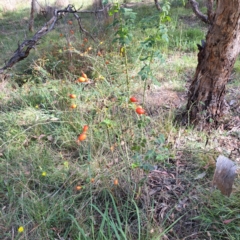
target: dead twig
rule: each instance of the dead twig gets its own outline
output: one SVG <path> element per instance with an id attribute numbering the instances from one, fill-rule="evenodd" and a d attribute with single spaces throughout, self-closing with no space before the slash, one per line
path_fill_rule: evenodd
<path id="1" fill-rule="evenodd" d="M 84 28 L 81 22 L 81 19 L 77 13 L 79 12 L 76 11 L 74 11 L 72 12 L 75 18 L 77 19 L 79 27 L 81 32 L 83 32 L 87 35 L 89 35 L 92 39 L 92 40 L 96 42 L 96 41 L 92 35 L 85 29 Z"/>
<path id="2" fill-rule="evenodd" d="M 77 11 L 73 5 L 69 5 L 67 9 L 65 10 L 57 10 L 58 14 L 65 13 L 72 13 L 76 19 L 77 19 L 80 31 L 85 33 L 87 35 L 91 37 L 93 41 L 96 41 L 92 35 L 85 29 L 84 28 L 81 22 L 81 18 L 79 17 L 78 13 L 82 13 L 87 11 Z M 102 9 L 101 9 L 94 11 L 88 11 L 88 13 L 94 13 L 104 11 L 104 10 L 107 6 Z"/>

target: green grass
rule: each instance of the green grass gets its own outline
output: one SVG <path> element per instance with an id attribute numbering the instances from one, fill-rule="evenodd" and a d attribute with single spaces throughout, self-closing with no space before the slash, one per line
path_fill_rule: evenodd
<path id="1" fill-rule="evenodd" d="M 212 239 L 238 239 L 239 212 L 238 190 L 229 198 L 222 197 L 217 191 L 209 195 L 210 183 L 213 173 L 212 162 L 220 152 L 214 138 L 227 136 L 226 132 L 213 131 L 207 146 L 205 146 L 208 133 L 197 131 L 190 127 L 179 126 L 173 121 L 177 111 L 172 104 L 171 93 L 183 107 L 185 102 L 175 96 L 184 97 L 187 81 L 194 73 L 197 63 L 196 46 L 204 37 L 206 31 L 201 24 L 189 27 L 189 22 L 184 20 L 192 14 L 187 9 L 180 7 L 171 9 L 172 22 L 168 23 L 169 35 L 169 43 L 158 41 L 153 49 L 161 52 L 161 58 L 150 60 L 151 71 L 144 82 L 138 74 L 146 62 L 140 61 L 140 57 L 146 53 L 141 44 L 150 35 L 156 34 L 156 28 L 142 29 L 144 20 L 149 21 L 150 15 L 153 26 L 158 21 L 156 8 L 144 6 L 136 8 L 137 16 L 137 23 L 131 30 L 133 36 L 132 43 L 126 48 L 128 61 L 120 55 L 120 44 L 112 42 L 116 29 L 107 21 L 101 24 L 90 18 L 83 17 L 83 25 L 97 38 L 95 43 L 77 30 L 78 26 L 73 17 L 69 15 L 62 19 L 51 33 L 43 38 L 27 59 L 17 64 L 9 71 L 6 79 L 2 79 L 0 85 L 0 239 L 98 239 L 139 239 L 181 239 L 189 234 L 185 224 L 191 222 L 191 231 L 195 231 L 200 239 L 208 238 L 210 233 Z M 1 13 L 1 51 L 4 57 L 0 61 L 1 67 L 17 47 L 17 42 L 30 37 L 26 24 L 21 20 L 29 10 L 22 8 L 17 13 Z M 129 102 L 129 95 L 136 95 L 140 103 L 146 110 L 148 115 L 138 116 L 135 111 L 136 105 Z M 170 175 L 149 182 L 152 177 L 152 170 L 157 169 Z M 86 141 L 81 142 L 76 141 L 84 125 L 89 125 Z M 90 80 L 89 84 L 76 82 L 82 71 L 86 72 Z M 206 178 L 195 180 L 196 176 L 206 170 Z M 42 25 L 44 19 L 37 19 L 36 29 Z M 165 181 L 171 181 L 161 192 L 158 188 L 165 185 Z M 223 220 L 234 219 L 230 224 L 224 224 Z M 24 226 L 24 232 L 18 233 L 19 226 Z M 77 95 L 76 99 L 68 98 L 71 93 Z M 181 182 L 182 190 L 176 184 L 176 179 Z M 74 109 L 69 108 L 73 103 L 78 106 Z M 181 207 L 185 200 L 187 198 L 186 207 Z M 169 96 L 163 95 L 163 91 L 168 91 Z M 96 55 L 101 50 L 104 56 Z M 72 20 L 73 24 L 69 25 L 67 20 Z M 74 34 L 70 34 L 70 29 L 74 30 Z M 161 185 L 156 182 L 164 180 Z"/>

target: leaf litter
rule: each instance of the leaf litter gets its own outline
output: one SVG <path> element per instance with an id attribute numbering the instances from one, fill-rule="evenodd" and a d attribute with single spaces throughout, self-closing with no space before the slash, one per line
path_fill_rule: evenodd
<path id="1" fill-rule="evenodd" d="M 177 160 L 172 160 L 172 164 L 171 167 L 165 167 L 159 166 L 147 174 L 147 178 L 146 183 L 141 193 L 140 198 L 146 211 L 151 213 L 155 222 L 161 226 L 172 226 L 166 234 L 167 238 L 165 238 L 171 240 L 180 239 L 202 239 L 207 236 L 202 231 L 201 222 L 195 219 L 199 214 L 201 206 L 205 202 L 201 198 L 202 193 L 199 187 L 199 181 L 205 181 L 206 172 L 196 175 L 197 170 L 194 164 L 189 165 L 187 161 L 182 159 L 182 153 L 180 153 Z"/>

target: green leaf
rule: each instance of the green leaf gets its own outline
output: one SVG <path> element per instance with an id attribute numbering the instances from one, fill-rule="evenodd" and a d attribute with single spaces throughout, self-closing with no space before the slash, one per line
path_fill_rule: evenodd
<path id="1" fill-rule="evenodd" d="M 69 162 L 68 161 L 64 161 L 64 163 L 63 163 L 66 169 L 69 169 Z"/>
<path id="2" fill-rule="evenodd" d="M 151 69 L 149 65 L 144 65 L 138 74 L 141 78 L 142 80 L 146 80 L 151 74 Z"/>
<path id="3" fill-rule="evenodd" d="M 162 39 L 166 42 L 168 42 L 169 41 L 168 36 L 165 32 L 162 36 Z"/>
<path id="4" fill-rule="evenodd" d="M 145 163 L 143 164 L 139 167 L 146 171 L 151 171 L 155 169 L 154 166 L 148 163 Z"/>
<path id="5" fill-rule="evenodd" d="M 131 166 L 132 169 L 138 168 L 140 166 L 139 163 L 132 163 Z"/>
<path id="6" fill-rule="evenodd" d="M 100 124 L 102 125 L 106 125 L 108 127 L 113 127 L 115 124 L 115 122 L 109 119 L 107 119 L 103 120 Z"/>
<path id="7" fill-rule="evenodd" d="M 143 56 L 145 57 L 140 57 L 140 61 L 144 61 L 148 59 L 150 57 L 148 56 Z"/>
<path id="8" fill-rule="evenodd" d="M 109 15 L 110 16 L 111 16 L 115 13 L 119 12 L 119 4 L 117 3 L 115 3 L 111 9 L 110 9 L 108 13 Z"/>
<path id="9" fill-rule="evenodd" d="M 158 135 L 160 136 L 155 140 L 156 143 L 161 145 L 165 143 L 165 138 L 163 134 Z"/>
<path id="10" fill-rule="evenodd" d="M 158 59 L 159 60 L 164 61 L 163 55 L 162 55 L 160 51 L 155 51 L 153 55 L 154 59 Z"/>
<path id="11" fill-rule="evenodd" d="M 136 144 L 133 144 L 132 148 L 130 149 L 133 151 L 139 152 L 141 148 L 142 147 Z"/>
<path id="12" fill-rule="evenodd" d="M 108 0 L 102 0 L 102 4 L 104 5 L 108 4 Z"/>
<path id="13" fill-rule="evenodd" d="M 153 150 L 148 150 L 145 156 L 145 159 L 148 160 L 153 159 L 151 160 L 155 159 L 156 155 L 156 152 Z"/>

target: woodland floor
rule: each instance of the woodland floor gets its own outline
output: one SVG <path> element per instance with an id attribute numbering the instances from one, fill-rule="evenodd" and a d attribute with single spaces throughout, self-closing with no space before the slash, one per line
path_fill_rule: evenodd
<path id="1" fill-rule="evenodd" d="M 174 146 L 177 150 L 176 158 L 170 160 L 169 164 L 173 166 L 169 168 L 165 168 L 158 166 L 147 175 L 147 186 L 141 195 L 143 201 L 145 206 L 149 206 L 150 211 L 149 201 L 154 199 L 154 210 L 153 214 L 154 218 L 157 222 L 161 222 L 166 218 L 169 226 L 174 223 L 173 229 L 169 232 L 172 237 L 166 236 L 162 239 L 176 239 L 176 236 L 183 240 L 198 239 L 205 239 L 206 233 L 197 219 L 193 220 L 198 214 L 202 205 L 208 205 L 208 199 L 203 199 L 199 189 L 199 185 L 196 185 L 196 180 L 203 178 L 205 179 L 201 183 L 204 187 L 206 191 L 212 192 L 211 178 L 209 175 L 206 182 L 205 172 L 196 176 L 192 174 L 199 168 L 198 164 L 189 164 L 188 160 L 192 158 L 191 151 L 182 150 L 186 145 L 186 141 L 201 141 L 204 139 L 198 139 L 194 137 L 191 139 L 185 138 L 184 133 L 181 138 L 174 142 Z M 239 166 L 240 162 L 240 138 L 239 134 L 240 130 L 240 87 L 233 87 L 229 86 L 226 97 L 229 108 L 228 113 L 223 121 L 215 132 L 214 136 L 208 135 L 216 145 L 212 145 L 208 151 L 215 150 L 224 155 L 228 154 Z M 157 87 L 148 90 L 146 97 L 146 105 L 149 106 L 148 113 L 151 117 L 157 117 L 161 113 L 163 109 L 166 111 L 172 108 L 181 109 L 187 102 L 187 91 L 177 91 L 166 86 L 162 85 L 161 87 Z M 215 164 L 214 156 L 203 169 L 212 168 Z M 213 141 L 215 135 L 219 136 Z M 212 236 L 208 232 L 210 240 Z"/>
<path id="2" fill-rule="evenodd" d="M 150 170 L 139 167 L 131 169 L 131 178 L 139 190 L 134 197 L 139 209 L 151 218 L 144 217 L 140 220 L 133 214 L 133 219 L 129 219 L 131 230 L 134 236 L 139 236 L 137 230 L 140 223 L 143 230 L 148 227 L 148 221 L 152 221 L 157 228 L 150 230 L 150 233 L 159 230 L 159 226 L 164 227 L 159 231 L 167 233 L 160 239 L 167 240 L 174 240 L 179 239 L 183 240 L 204 239 L 213 239 L 210 232 L 216 232 L 218 236 L 221 236 L 221 225 L 225 220 L 230 218 L 227 213 L 223 218 L 217 211 L 217 222 L 211 222 L 207 231 L 205 230 L 203 222 L 199 217 L 202 213 L 204 207 L 208 208 L 211 216 L 211 211 L 215 206 L 212 199 L 220 192 L 214 190 L 211 184 L 217 156 L 221 154 L 230 158 L 240 165 L 240 86 L 235 86 L 234 81 L 238 78 L 233 75 L 227 87 L 226 100 L 228 107 L 228 111 L 225 117 L 217 128 L 206 134 L 196 131 L 189 126 L 180 127 L 176 128 L 168 123 L 168 115 L 171 123 L 176 112 L 181 112 L 187 102 L 187 90 L 194 72 L 195 67 L 190 67 L 174 65 L 176 54 L 172 57 L 166 59 L 169 69 L 173 65 L 171 73 L 166 72 L 161 75 L 157 65 L 156 70 L 159 74 L 156 78 L 160 82 L 160 86 L 149 83 L 146 90 L 144 108 L 146 108 L 147 116 L 151 117 L 152 124 L 146 127 L 146 131 L 153 126 L 156 127 L 157 122 L 165 121 L 155 130 L 165 136 L 164 143 L 164 147 L 171 150 L 172 154 L 162 161 L 155 161 Z M 111 159 L 111 150 L 98 164 L 98 160 L 109 147 L 103 149 L 99 155 L 96 155 L 97 162 L 92 164 L 97 166 L 95 182 L 92 184 L 95 191 L 93 198 L 99 204 L 99 208 L 105 214 L 106 207 L 102 202 L 101 197 L 97 198 L 103 192 L 97 188 L 102 185 L 102 189 L 108 188 L 103 184 L 109 181 L 110 167 L 116 167 L 116 172 L 111 173 L 111 177 L 115 177 L 115 174 L 121 172 L 119 179 L 120 185 L 115 188 L 109 182 L 109 188 L 115 198 L 117 204 L 124 206 L 121 201 L 123 200 L 127 202 L 128 198 L 127 194 L 131 191 L 131 186 L 132 182 L 127 182 L 125 174 L 125 163 Z M 46 184 L 46 196 L 55 196 L 47 187 L 53 185 L 53 190 L 56 184 L 56 194 L 65 188 L 68 183 L 71 187 L 79 179 L 84 178 L 86 174 L 82 169 L 86 164 L 87 153 L 81 160 L 80 147 L 73 145 L 68 149 L 60 148 L 61 158 L 56 157 L 53 170 L 61 172 L 64 169 L 65 165 L 59 163 L 63 158 L 70 165 L 74 163 L 71 170 L 74 180 L 65 180 L 57 182 L 53 179 L 52 183 Z M 49 145 L 54 145 L 54 151 L 58 148 L 53 143 L 53 133 L 46 133 L 38 135 L 38 132 L 28 136 L 27 141 L 21 142 L 19 146 L 24 149 L 36 144 L 41 145 L 45 141 Z M 0 79 L 0 92 L 4 92 L 4 100 L 11 100 L 13 91 L 21 92 L 21 87 L 24 92 L 24 84 L 20 87 L 12 84 L 12 89 L 6 91 L 8 84 L 7 80 Z M 179 19 L 190 27 L 194 28 L 198 26 L 199 22 L 193 14 L 189 16 L 180 16 Z M 10 216 L 6 221 L 0 219 L 0 229 L 10 233 L 16 226 L 7 222 L 14 222 Z M 73 81 L 73 87 L 68 89 L 63 98 L 66 98 L 69 91 L 75 91 L 79 94 L 78 101 L 84 94 L 84 88 L 79 92 L 79 86 Z M 143 99 L 142 83 L 134 89 L 132 94 L 139 99 Z M 180 71 L 183 76 L 183 83 L 177 86 L 168 81 L 167 77 L 179 80 L 181 78 L 176 78 Z M 15 112 L 15 109 L 6 104 L 0 105 L 1 113 L 7 115 L 8 113 Z M 108 102 L 110 93 L 96 99 L 95 108 L 101 112 L 101 104 L 98 99 Z M 76 209 L 75 216 L 81 223 L 82 219 L 81 213 L 78 212 L 80 208 L 70 201 L 69 209 Z M 102 134 L 100 124 L 97 122 L 92 124 L 95 136 Z M 94 224 L 101 226 L 106 220 L 97 212 Z M 5 195 L 5 187 L 2 193 L 2 197 L 7 199 L 4 207 L 17 205 L 15 197 L 12 204 L 9 200 Z M 233 188 L 233 196 L 239 194 L 240 185 L 238 177 Z M 84 195 L 84 191 L 89 192 L 83 189 L 81 193 L 73 192 L 68 199 L 77 199 Z M 51 116 L 48 111 L 39 105 L 37 109 L 33 103 L 31 107 L 33 113 L 44 110 Z M 19 183 L 17 167 L 15 179 L 10 174 L 3 177 L 16 180 L 13 184 L 17 185 Z M 228 207 L 229 215 L 233 214 L 238 220 L 238 212 L 234 213 L 234 208 Z M 91 87 L 93 91 L 95 86 L 102 83 L 97 82 L 90 86 L 86 86 L 85 95 Z M 98 143 L 96 140 L 96 146 L 103 145 L 106 138 L 102 137 Z M 70 140 L 65 140 L 65 143 L 76 142 L 72 137 L 75 133 L 75 129 L 71 136 Z M 25 122 L 20 120 L 15 124 L 24 128 Z M 42 192 L 40 191 L 38 202 L 43 201 L 49 197 L 41 197 Z M 26 164 L 25 178 L 28 179 L 30 172 Z M 0 158 L 7 162 L 9 159 L 5 160 L 5 156 L 0 150 Z M 113 207 L 109 207 L 109 214 L 114 217 Z M 100 164 L 104 165 L 104 170 L 97 173 Z M 68 219 L 63 224 L 63 229 L 69 224 L 69 218 L 65 218 Z M 35 226 L 29 228 L 29 236 L 31 237 L 30 233 L 35 230 Z M 80 175 L 74 176 L 77 168 L 79 172 L 83 171 Z M 150 133 L 148 139 L 150 143 L 153 139 L 153 137 Z M 186 53 L 179 53 L 178 59 L 180 59 Z M 86 206 L 88 205 L 89 198 L 86 193 Z M 2 175 L 6 173 L 5 168 L 2 167 Z M 47 218 L 45 216 L 44 221 L 40 220 L 39 227 Z M 42 179 L 41 177 L 35 181 L 41 183 Z M 58 220 L 65 216 L 65 210 Z M 226 233 L 222 239 L 229 239 Z M 90 185 L 86 177 L 83 181 Z M 9 215 L 4 208 L 2 212 L 6 212 L 5 216 Z M 56 97 L 62 94 L 56 91 Z M 58 202 L 58 195 L 56 195 L 56 206 Z M 26 18 L 21 21 L 26 25 Z M 107 91 L 104 87 L 101 93 Z M 88 107 L 89 101 L 86 105 L 86 110 Z M 25 114 L 23 106 L 22 114 Z M 65 128 L 59 134 L 65 132 Z M 106 163 L 106 159 L 112 161 Z M 34 192 L 38 188 L 34 186 Z M 69 207 L 64 205 L 62 209 Z M 84 125 L 81 121 L 79 126 Z M 36 161 L 33 156 L 32 162 Z M 55 102 L 50 101 L 53 106 Z M 115 107 L 120 109 L 121 105 Z M 89 112 L 85 111 L 87 117 Z M 118 166 L 124 165 L 122 169 Z M 117 61 L 114 65 L 119 65 Z M 45 83 L 41 83 L 43 88 Z M 10 34 L 3 32 L 4 35 Z M 107 65 L 100 65 L 103 70 L 103 66 Z M 25 188 L 20 191 L 24 192 Z M 33 223 L 30 218 L 29 222 Z M 164 156 L 164 148 L 162 154 Z M 235 209 L 239 209 L 238 205 Z M 85 108 L 78 108 L 82 110 Z"/>

